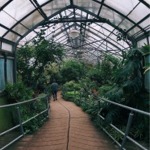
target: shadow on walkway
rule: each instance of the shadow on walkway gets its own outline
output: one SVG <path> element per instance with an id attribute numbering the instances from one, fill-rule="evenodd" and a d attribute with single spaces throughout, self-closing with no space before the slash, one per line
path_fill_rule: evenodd
<path id="1" fill-rule="evenodd" d="M 14 150 L 116 150 L 117 148 L 113 145 L 111 140 L 102 132 L 97 131 L 93 125 L 88 115 L 81 110 L 81 108 L 77 107 L 74 103 L 62 100 L 60 92 L 59 94 L 58 92 L 58 100 L 56 101 L 51 101 L 50 105 L 51 105 L 50 117 L 48 121 L 34 134 L 32 135 L 28 135 L 21 139 L 15 146 L 15 148 L 11 148 Z"/>

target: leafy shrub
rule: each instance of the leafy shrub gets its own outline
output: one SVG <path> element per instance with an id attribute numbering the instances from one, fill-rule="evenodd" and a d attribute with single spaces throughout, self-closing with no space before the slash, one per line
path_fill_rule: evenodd
<path id="1" fill-rule="evenodd" d="M 89 71 L 87 75 L 91 80 L 95 80 L 96 81 L 100 84 L 102 84 L 102 75 L 100 69 L 95 68 L 90 70 Z"/>
<path id="2" fill-rule="evenodd" d="M 16 82 L 18 83 L 11 84 L 7 84 L 3 94 L 4 94 L 9 103 L 12 103 L 21 101 L 26 100 L 32 98 L 33 94 L 33 91 L 25 86 L 22 82 Z"/>
<path id="3" fill-rule="evenodd" d="M 35 115 L 36 115 L 47 108 L 46 100 L 42 99 L 37 99 L 36 101 L 29 103 L 25 104 L 27 105 L 22 105 L 20 108 L 21 113 L 22 117 L 22 121 L 26 121 L 25 120 L 29 119 Z M 42 126 L 45 121 L 47 113 L 45 113 L 41 115 L 30 121 L 24 125 L 24 128 L 25 132 L 31 133 L 37 130 L 38 128 Z M 45 95 L 41 95 L 39 96 L 43 96 Z"/>
<path id="4" fill-rule="evenodd" d="M 14 84 L 7 84 L 5 89 L 3 93 L 4 94 L 6 98 L 9 103 L 14 103 L 31 99 L 33 97 L 33 93 L 34 93 L 31 89 L 27 88 L 22 82 L 18 82 Z M 28 120 L 29 119 L 43 110 L 46 109 L 47 105 L 45 100 L 40 99 L 36 99 L 38 100 L 31 102 L 20 105 L 19 104 L 19 108 L 21 115 L 21 120 L 24 121 Z M 45 116 L 47 114 L 43 114 L 24 125 L 24 129 L 26 133 L 27 132 L 31 133 L 38 129 L 44 122 Z M 12 123 L 15 125 L 19 123 L 17 113 L 17 111 L 15 107 L 13 107 L 12 109 L 11 107 Z"/>
<path id="5" fill-rule="evenodd" d="M 70 81 L 68 82 L 67 82 L 63 85 L 63 89 L 67 89 L 67 91 L 71 91 L 80 90 L 80 84 L 79 84 L 74 81 Z"/>
<path id="6" fill-rule="evenodd" d="M 102 85 L 102 86 L 98 88 L 98 93 L 99 91 L 100 96 L 104 96 L 106 93 L 112 89 L 112 86 L 110 85 Z"/>
<path id="7" fill-rule="evenodd" d="M 51 64 L 55 62 L 59 62 L 62 60 L 63 52 L 64 49 L 60 44 L 50 41 L 44 39 L 41 33 L 39 33 L 31 42 L 33 43 L 31 45 L 27 44 L 17 49 L 17 67 L 17 72 L 19 76 L 25 84 L 26 85 L 35 89 L 42 90 L 43 92 L 43 84 L 45 84 L 46 80 L 45 78 L 46 74 L 50 69 Z"/>
<path id="8" fill-rule="evenodd" d="M 66 62 L 64 62 L 63 66 L 60 71 L 61 75 L 63 78 L 63 83 L 65 83 L 65 82 L 73 80 L 78 81 L 81 77 L 85 75 L 84 72 L 84 68 L 83 64 L 75 60 L 70 60 Z"/>
<path id="9" fill-rule="evenodd" d="M 69 92 L 65 92 L 63 96 L 64 99 L 72 101 L 74 101 L 78 96 L 79 98 L 79 94 L 81 94 L 77 91 L 67 91 Z"/>

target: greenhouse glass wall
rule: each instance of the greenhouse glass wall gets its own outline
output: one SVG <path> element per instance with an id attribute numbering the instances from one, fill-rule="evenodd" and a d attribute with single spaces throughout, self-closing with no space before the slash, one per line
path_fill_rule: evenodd
<path id="1" fill-rule="evenodd" d="M 1 90 L 4 88 L 5 82 L 12 80 L 12 74 L 13 76 L 13 80 L 15 80 L 15 52 L 17 48 L 27 43 L 30 43 L 35 36 L 40 32 L 38 31 L 44 30 L 45 34 L 45 38 L 48 40 L 53 40 L 56 42 L 61 44 L 66 47 L 66 57 L 74 57 L 80 53 L 80 58 L 81 58 L 91 63 L 93 63 L 105 53 L 109 53 L 116 56 L 121 57 L 123 52 L 131 48 L 136 46 L 140 47 L 145 44 L 149 44 L 149 0 L 121 0 L 123 1 L 115 0 L 111 1 L 111 0 L 64 0 L 61 1 L 57 0 L 6 0 L 1 0 L 0 5 L 0 43 L 1 69 Z M 78 37 L 73 38 L 69 35 L 72 30 L 77 30 L 79 33 Z M 13 73 L 10 75 L 8 75 L 7 66 L 13 67 Z M 7 57 L 11 57 L 14 58 L 11 65 L 9 59 L 7 62 Z"/>

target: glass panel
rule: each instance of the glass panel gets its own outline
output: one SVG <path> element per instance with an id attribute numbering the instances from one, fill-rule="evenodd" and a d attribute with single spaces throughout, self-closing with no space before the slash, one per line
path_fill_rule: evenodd
<path id="1" fill-rule="evenodd" d="M 110 47 L 110 50 L 115 49 L 117 48 L 112 45 L 108 43 L 107 42 L 107 46 Z"/>
<path id="2" fill-rule="evenodd" d="M 88 10 L 89 11 L 93 12 L 93 13 L 97 14 L 100 7 L 100 4 L 96 2 L 89 0 L 84 1 L 86 0 L 74 0 L 74 4 L 84 8 Z"/>
<path id="3" fill-rule="evenodd" d="M 117 43 L 119 42 L 114 41 L 109 38 L 107 38 L 107 41 L 109 41 L 113 44 L 120 48 L 120 49 L 123 48 L 122 46 Z"/>
<path id="4" fill-rule="evenodd" d="M 98 0 L 96 1 L 102 2 L 102 0 Z"/>
<path id="5" fill-rule="evenodd" d="M 109 31 L 102 28 L 101 30 L 101 34 L 102 33 L 106 36 L 107 36 L 111 33 Z"/>
<path id="6" fill-rule="evenodd" d="M 30 28 L 34 27 L 37 23 L 41 22 L 44 18 L 42 17 L 38 11 L 35 11 L 34 13 L 26 18 L 22 21 L 22 24 Z"/>
<path id="7" fill-rule="evenodd" d="M 76 11 L 77 16 L 78 15 L 84 17 L 86 17 L 87 13 L 82 11 L 78 9 Z"/>
<path id="8" fill-rule="evenodd" d="M 11 59 L 7 59 L 7 82 L 12 83 L 13 83 L 13 60 Z"/>
<path id="9" fill-rule="evenodd" d="M 68 38 L 67 39 L 65 35 L 61 36 L 63 35 L 59 36 L 56 37 L 58 38 L 54 41 L 59 42 L 60 42 L 65 39 L 67 40 Z"/>
<path id="10" fill-rule="evenodd" d="M 86 34 L 86 39 L 87 37 L 92 36 L 94 38 L 98 40 L 99 38 L 99 37 L 91 33 L 87 33 L 89 34 Z M 89 35 L 90 36 L 88 36 L 88 35 Z"/>
<path id="11" fill-rule="evenodd" d="M 2 58 L 0 58 L 0 91 L 2 91 L 3 90 L 5 86 L 5 82 L 4 69 L 4 59 Z"/>
<path id="12" fill-rule="evenodd" d="M 61 34 L 61 29 L 57 29 L 55 32 L 55 34 L 59 34 L 57 33 Z"/>
<path id="13" fill-rule="evenodd" d="M 50 3 L 42 7 L 43 10 L 48 17 L 50 16 L 57 11 L 59 10 L 53 8 L 53 7 Z"/>
<path id="14" fill-rule="evenodd" d="M 129 47 L 129 45 L 124 41 L 117 41 L 117 43 L 118 43 L 122 46 L 121 49 L 124 49 Z"/>
<path id="15" fill-rule="evenodd" d="M 97 45 L 96 43 L 91 44 L 92 46 L 97 47 L 102 43 L 98 42 L 97 41 Z M 100 41 L 101 41 L 101 40 L 100 39 Z"/>
<path id="16" fill-rule="evenodd" d="M 128 47 L 126 43 L 127 42 L 121 41 L 117 41 L 117 37 L 118 36 L 114 35 L 115 34 L 119 32 L 116 30 L 113 31 L 113 32 L 114 34 L 112 34 L 109 36 L 110 38 L 117 42 L 120 47 L 123 48 Z"/>
<path id="17" fill-rule="evenodd" d="M 0 8 L 2 6 L 10 0 L 0 0 Z"/>
<path id="18" fill-rule="evenodd" d="M 129 18 L 136 22 L 140 21 L 142 19 L 149 14 L 149 8 L 147 8 L 144 4 L 140 3 L 135 9 L 129 16 Z M 148 22 L 147 26 L 149 24 Z"/>
<path id="19" fill-rule="evenodd" d="M 93 15 L 88 14 L 88 19 L 93 19 Z M 86 14 L 87 14 L 87 13 L 86 12 Z"/>
<path id="20" fill-rule="evenodd" d="M 150 1 L 148 0 L 143 0 L 146 2 L 150 5 Z"/>
<path id="21" fill-rule="evenodd" d="M 101 33 L 95 30 L 92 30 L 92 32 L 95 32 L 93 33 L 98 34 L 98 37 L 105 38 L 106 38 L 106 35 L 105 34 L 101 34 Z M 92 35 L 91 34 L 91 36 L 92 36 Z"/>
<path id="22" fill-rule="evenodd" d="M 42 8 L 47 15 L 48 16 L 49 16 L 57 11 L 62 8 L 69 5 L 70 3 L 70 1 L 68 0 L 60 0 L 62 1 L 58 0 L 54 0 L 56 1 L 53 1 L 42 7 Z"/>
<path id="23" fill-rule="evenodd" d="M 126 19 L 118 26 L 124 30 L 125 28 L 126 31 L 134 25 L 134 24 L 129 21 L 129 20 Z"/>
<path id="24" fill-rule="evenodd" d="M 117 10 L 123 14 L 126 15 L 137 5 L 139 1 L 137 0 L 105 0 L 105 3 L 109 6 L 115 9 L 116 10 Z"/>
<path id="25" fill-rule="evenodd" d="M 0 16 L 1 20 L 0 18 L 1 25 L 2 24 L 7 27 L 9 28 L 14 25 L 17 21 L 8 14 L 6 12 L 2 11 L 0 12 Z"/>
<path id="26" fill-rule="evenodd" d="M 11 32 L 10 32 L 4 37 L 7 39 L 11 41 L 16 42 L 20 37 L 17 35 Z"/>
<path id="27" fill-rule="evenodd" d="M 135 39 L 139 37 L 144 35 L 144 32 L 140 30 L 140 31 L 135 33 L 133 36 L 134 39 L 135 37 Z"/>
<path id="28" fill-rule="evenodd" d="M 108 24 L 104 23 L 103 22 L 102 26 L 110 31 L 113 31 L 115 29 L 113 27 Z"/>
<path id="29" fill-rule="evenodd" d="M 141 47 L 145 45 L 146 43 L 147 45 L 147 39 L 146 38 L 138 42 L 138 47 Z"/>
<path id="30" fill-rule="evenodd" d="M 19 24 L 12 29 L 12 30 L 22 35 L 28 31 L 27 28 L 26 29 L 23 25 Z"/>
<path id="31" fill-rule="evenodd" d="M 147 27 L 150 23 L 150 18 L 147 19 L 141 23 L 140 24 L 141 27 L 143 28 Z"/>
<path id="32" fill-rule="evenodd" d="M 36 33 L 32 31 L 33 32 L 31 32 L 19 42 L 19 45 L 23 45 L 27 42 L 33 39 L 36 35 Z"/>
<path id="33" fill-rule="evenodd" d="M 43 4 L 49 0 L 37 0 L 37 1 L 40 5 Z"/>
<path id="34" fill-rule="evenodd" d="M 110 22 L 111 22 L 116 25 L 118 25 L 122 20 L 123 19 L 124 19 L 122 16 L 115 12 L 104 6 L 103 5 L 102 10 L 100 14 L 100 17 L 106 18 L 110 20 Z"/>
<path id="35" fill-rule="evenodd" d="M 130 37 L 131 36 L 135 34 L 136 33 L 141 30 L 140 28 L 136 27 L 134 28 L 130 31 L 129 32 Z"/>
<path id="36" fill-rule="evenodd" d="M 69 43 L 67 43 L 66 37 L 65 39 L 61 40 L 60 42 L 61 44 L 65 44 L 69 45 Z"/>
<path id="37" fill-rule="evenodd" d="M 8 13 L 12 18 L 15 18 L 15 20 L 19 20 L 29 13 L 33 10 L 35 9 L 33 5 L 32 5 L 30 1 L 24 0 L 15 0 L 8 4 L 4 9 L 4 11 Z"/>
<path id="38" fill-rule="evenodd" d="M 2 36 L 7 30 L 1 27 L 0 28 L 0 36 Z"/>
<path id="39" fill-rule="evenodd" d="M 8 51 L 10 51 L 11 53 L 12 49 L 12 45 L 2 42 L 2 49 Z"/>

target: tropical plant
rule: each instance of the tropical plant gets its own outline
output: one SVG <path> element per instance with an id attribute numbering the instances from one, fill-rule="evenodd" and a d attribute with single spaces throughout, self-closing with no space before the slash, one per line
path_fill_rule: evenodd
<path id="1" fill-rule="evenodd" d="M 74 80 L 77 81 L 85 75 L 84 72 L 84 66 L 81 62 L 74 60 L 69 60 L 65 62 L 64 62 L 62 67 L 60 71 L 60 73 L 63 78 L 63 83 L 67 82 L 68 81 Z"/>
<path id="2" fill-rule="evenodd" d="M 149 102 L 147 94 L 145 92 L 143 78 L 144 80 L 143 72 L 144 74 L 143 65 L 143 55 L 141 51 L 141 49 L 133 48 L 135 49 L 131 49 L 124 59 L 124 64 L 122 68 L 118 73 L 115 78 L 115 82 L 116 82 L 111 90 L 106 93 L 105 96 L 106 97 L 110 100 L 130 106 L 136 108 L 149 111 L 148 109 L 149 107 Z M 125 120 L 127 121 L 128 114 L 129 112 L 122 111 L 122 109 L 120 109 L 110 104 L 108 104 L 102 106 L 103 111 L 102 112 L 103 114 L 106 118 L 106 122 L 112 122 L 116 124 L 118 114 L 122 115 L 123 121 L 120 117 L 118 120 L 122 120 L 119 122 L 117 122 L 117 124 L 123 125 L 124 122 L 125 124 Z M 140 117 L 137 117 L 134 121 L 133 126 L 135 130 L 132 131 L 132 135 L 134 131 L 137 138 L 138 137 L 143 137 L 145 134 L 145 138 L 149 135 L 144 133 L 146 128 L 148 132 L 148 126 L 147 119 L 149 118 L 142 117 L 141 119 L 140 115 L 136 115 Z M 137 128 L 140 128 L 140 132 L 138 132 Z M 141 121 L 143 126 L 141 128 Z M 138 123 L 139 127 L 137 125 Z"/>
<path id="3" fill-rule="evenodd" d="M 13 84 L 7 84 L 5 89 L 3 92 L 4 95 L 6 99 L 9 103 L 14 103 L 23 101 L 28 100 L 34 97 L 34 92 L 30 89 L 25 86 L 22 82 L 18 82 Z M 22 122 L 23 121 L 25 121 L 29 119 L 35 115 L 43 110 L 45 110 L 47 106 L 46 101 L 41 99 L 38 99 L 38 100 L 31 102 L 20 105 L 19 105 L 18 109 L 19 108 L 21 115 Z M 44 113 L 37 118 L 24 125 L 25 132 L 30 132 L 30 133 L 36 130 L 44 123 L 44 120 L 46 117 Z M 12 123 L 15 125 L 19 123 L 19 122 L 17 114 L 16 116 L 17 112 L 14 106 L 13 108 L 10 109 L 12 119 Z M 40 95 L 43 96 L 45 95 Z"/>
<path id="4" fill-rule="evenodd" d="M 35 38 L 34 39 L 32 45 L 29 45 L 29 44 L 22 47 L 17 50 L 17 67 L 18 73 L 22 80 L 27 86 L 31 86 L 35 89 L 37 89 L 42 86 L 42 84 L 46 83 L 45 74 L 44 76 L 45 70 L 48 70 L 49 68 L 48 66 L 55 62 L 57 63 L 58 62 L 62 60 L 63 53 L 63 49 L 65 49 L 59 44 L 55 43 L 52 41 L 48 41 L 43 38 L 41 34 L 40 34 Z"/>
<path id="5" fill-rule="evenodd" d="M 13 103 L 26 100 L 32 98 L 34 93 L 32 90 L 33 89 L 28 88 L 21 82 L 17 82 L 13 84 L 7 84 L 5 90 L 4 89 L 3 93 L 8 101 L 9 103 Z"/>

